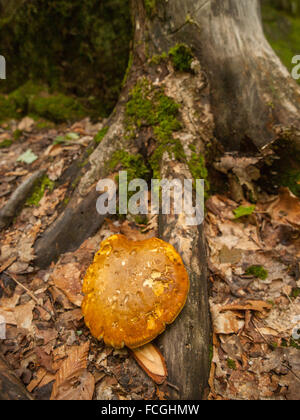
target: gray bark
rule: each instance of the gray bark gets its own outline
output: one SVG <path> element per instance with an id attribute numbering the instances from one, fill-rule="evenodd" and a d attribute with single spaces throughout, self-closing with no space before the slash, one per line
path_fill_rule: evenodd
<path id="1" fill-rule="evenodd" d="M 153 20 L 147 22 L 153 49 L 165 51 L 178 42 L 183 42 L 192 48 L 200 62 L 210 81 L 211 89 L 210 99 L 215 121 L 215 133 L 218 140 L 223 143 L 228 150 L 240 150 L 246 142 L 253 142 L 259 149 L 276 139 L 276 127 L 289 128 L 293 126 L 299 130 L 300 89 L 267 42 L 263 32 L 259 0 L 168 0 L 157 1 L 157 13 Z"/>

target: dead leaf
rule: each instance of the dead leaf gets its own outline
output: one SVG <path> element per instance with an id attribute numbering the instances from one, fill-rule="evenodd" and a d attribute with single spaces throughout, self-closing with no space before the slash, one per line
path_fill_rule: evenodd
<path id="1" fill-rule="evenodd" d="M 19 123 L 18 126 L 18 130 L 23 131 L 25 131 L 30 132 L 32 129 L 35 123 L 35 121 L 31 118 L 27 116 L 28 117 L 24 117 Z"/>
<path id="2" fill-rule="evenodd" d="M 217 334 L 229 334 L 238 333 L 244 326 L 245 322 L 243 318 L 239 313 L 231 311 L 222 312 L 222 305 L 218 304 L 211 304 L 211 312 L 212 316 L 214 333 Z"/>
<path id="3" fill-rule="evenodd" d="M 156 346 L 150 343 L 138 348 L 132 350 L 134 358 L 137 362 L 148 375 L 158 384 L 162 384 L 166 380 L 167 376 L 167 371 L 166 364 L 164 358 L 161 353 Z"/>
<path id="4" fill-rule="evenodd" d="M 51 276 L 53 280 L 56 287 L 62 290 L 71 302 L 75 305 L 80 307 L 83 299 L 83 297 L 81 293 L 82 287 L 81 279 L 82 275 L 82 271 L 78 263 L 70 263 L 56 267 Z"/>
<path id="5" fill-rule="evenodd" d="M 34 380 L 33 378 L 27 387 L 27 390 L 30 392 L 32 392 L 40 383 L 45 376 L 47 372 L 46 371 L 44 368 L 39 368 L 35 375 Z"/>
<path id="6" fill-rule="evenodd" d="M 62 364 L 59 370 L 56 374 L 51 396 L 50 400 L 91 400 L 94 392 L 95 383 L 93 375 L 86 370 L 87 364 L 87 358 L 89 350 L 89 342 L 83 344 L 80 346 L 74 346 L 70 352 L 67 359 Z"/>
<path id="7" fill-rule="evenodd" d="M 12 263 L 16 260 L 16 256 L 14 256 L 10 258 L 4 263 L 0 266 L 0 274 L 12 265 Z"/>
<path id="8" fill-rule="evenodd" d="M 293 225 L 299 227 L 300 225 L 300 200 L 295 196 L 291 192 L 288 188 L 281 188 L 278 198 L 267 208 L 267 212 L 271 215 L 272 221 L 278 224 L 284 224 Z"/>
<path id="9" fill-rule="evenodd" d="M 246 311 L 250 310 L 254 311 L 263 312 L 267 310 L 271 310 L 272 309 L 272 305 L 266 302 L 262 301 L 256 301 L 248 300 L 243 303 L 236 303 L 228 305 L 222 307 L 220 311 L 222 312 L 229 311 Z"/>
<path id="10" fill-rule="evenodd" d="M 32 331 L 33 310 L 35 306 L 35 302 L 31 300 L 31 301 L 25 304 L 17 306 L 14 308 L 0 308 L 0 314 L 5 320 L 6 324 L 14 325 L 19 328 L 23 328 Z"/>

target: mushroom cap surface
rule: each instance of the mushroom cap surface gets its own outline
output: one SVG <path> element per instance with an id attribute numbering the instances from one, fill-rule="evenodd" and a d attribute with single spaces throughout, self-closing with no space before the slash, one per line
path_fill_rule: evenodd
<path id="1" fill-rule="evenodd" d="M 172 323 L 185 305 L 189 289 L 189 278 L 181 258 L 172 245 L 157 238 L 153 238 L 141 241 L 132 241 L 121 235 L 114 235 L 102 242 L 100 249 L 86 273 L 83 284 L 83 291 L 85 295 L 82 305 L 82 310 L 86 324 L 93 336 L 99 340 L 103 338 L 106 344 L 116 348 L 121 348 L 125 345 L 130 348 L 137 348 L 151 341 L 165 330 L 166 324 Z"/>

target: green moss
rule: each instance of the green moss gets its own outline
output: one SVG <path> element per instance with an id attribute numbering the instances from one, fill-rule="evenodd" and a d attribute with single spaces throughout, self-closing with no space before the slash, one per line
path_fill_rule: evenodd
<path id="1" fill-rule="evenodd" d="M 71 97 L 60 94 L 55 95 L 41 96 L 35 96 L 30 99 L 28 104 L 29 108 L 29 112 L 33 112 L 35 114 L 47 119 L 58 123 L 80 119 L 84 117 L 86 113 L 82 105 L 75 99 Z"/>
<path id="2" fill-rule="evenodd" d="M 153 64 L 157 65 L 161 63 L 162 61 L 166 61 L 168 58 L 168 54 L 165 52 L 160 55 L 155 55 L 151 57 L 150 63 Z"/>
<path id="3" fill-rule="evenodd" d="M 0 95 L 0 121 L 4 121 L 8 119 L 18 118 L 19 115 L 15 104 L 10 98 L 3 95 Z"/>
<path id="4" fill-rule="evenodd" d="M 39 180 L 38 180 L 35 186 L 31 196 L 27 199 L 26 204 L 26 205 L 31 206 L 38 206 L 40 201 L 43 197 L 46 190 L 52 191 L 54 188 L 54 182 L 49 179 L 46 175 Z"/>
<path id="5" fill-rule="evenodd" d="M 280 182 L 281 186 L 284 186 L 289 188 L 293 193 L 299 197 L 300 197 L 300 171 L 295 169 L 293 170 L 288 170 L 284 173 L 280 175 Z"/>
<path id="6" fill-rule="evenodd" d="M 296 196 L 300 197 L 300 150 L 295 147 L 294 143 L 289 139 L 293 137 L 293 133 L 285 133 L 285 137 L 278 140 L 272 145 L 272 147 L 274 154 L 278 158 L 268 164 L 268 161 L 261 170 L 262 175 L 261 180 L 262 185 L 272 194 L 277 193 L 277 187 L 288 187 Z"/>
<path id="7" fill-rule="evenodd" d="M 101 143 L 101 142 L 106 135 L 109 129 L 109 127 L 103 127 L 96 135 L 94 138 L 94 140 L 97 144 Z"/>
<path id="8" fill-rule="evenodd" d="M 300 288 L 295 288 L 292 290 L 291 297 L 296 299 L 296 298 L 300 296 Z"/>
<path id="9" fill-rule="evenodd" d="M 177 44 L 177 45 L 170 49 L 169 51 L 169 55 L 172 61 L 175 70 L 180 71 L 187 72 L 191 71 L 191 65 L 193 58 L 193 54 L 190 48 L 183 44 Z"/>
<path id="10" fill-rule="evenodd" d="M 35 119 L 42 118 L 58 123 L 80 119 L 87 115 L 87 111 L 78 100 L 70 96 L 67 96 L 60 93 L 56 94 L 49 92 L 47 87 L 29 81 L 17 89 L 6 96 L 0 96 L 0 120 L 12 118 L 19 118 L 26 115 L 32 115 Z"/>
<path id="11" fill-rule="evenodd" d="M 233 360 L 229 358 L 227 360 L 227 365 L 231 370 L 235 370 L 237 369 L 236 364 L 237 363 Z"/>
<path id="12" fill-rule="evenodd" d="M 294 348 L 298 350 L 300 350 L 300 342 L 299 338 L 298 340 L 296 340 L 292 338 L 290 340 L 289 346 Z"/>
<path id="13" fill-rule="evenodd" d="M 191 155 L 190 159 L 188 160 L 188 164 L 191 174 L 192 175 L 194 179 L 204 179 L 205 183 L 205 187 L 206 197 L 210 189 L 210 184 L 208 180 L 208 172 L 206 166 L 205 158 L 203 154 L 199 153 L 196 152 L 195 146 L 191 145 L 190 144 L 190 148 L 192 152 Z"/>
<path id="14" fill-rule="evenodd" d="M 154 178 L 159 178 L 160 164 L 163 154 L 167 152 L 172 156 L 180 160 L 185 158 L 184 152 L 181 144 L 179 140 L 172 135 L 181 128 L 181 124 L 179 120 L 179 105 L 170 98 L 165 95 L 162 89 L 156 88 L 147 81 L 147 79 L 141 79 L 131 92 L 131 96 L 126 106 L 127 124 L 127 129 L 129 137 L 134 137 L 136 130 L 142 127 L 152 127 L 154 136 L 157 142 L 157 146 L 153 154 L 150 159 L 150 164 L 152 168 Z"/>
<path id="15" fill-rule="evenodd" d="M 256 208 L 256 206 L 254 205 L 252 206 L 240 206 L 236 209 L 233 212 L 235 216 L 235 219 L 238 219 L 242 217 L 249 216 L 253 214 Z"/>
<path id="16" fill-rule="evenodd" d="M 128 79 L 129 74 L 133 64 L 133 54 L 134 53 L 130 52 L 129 59 L 127 67 L 122 83 L 122 87 L 124 87 Z"/>
<path id="17" fill-rule="evenodd" d="M 155 14 L 156 6 L 156 0 L 144 0 L 146 11 L 147 15 L 151 17 Z"/>
<path id="18" fill-rule="evenodd" d="M 35 81 L 49 86 L 50 90 L 82 98 L 84 104 L 96 117 L 100 115 L 105 116 L 109 115 L 118 98 L 124 73 L 128 62 L 129 46 L 132 36 L 129 0 L 84 0 L 38 0 L 22 1 L 8 1 L 1 9 L 0 24 L 1 54 L 9 59 L 9 76 L 5 82 L 0 85 L 0 90 L 7 93 L 24 84 L 29 78 Z"/>
<path id="19" fill-rule="evenodd" d="M 0 149 L 3 148 L 7 148 L 11 146 L 13 142 L 13 141 L 9 139 L 5 139 L 7 140 L 2 140 L 4 141 L 0 142 Z"/>
<path id="20" fill-rule="evenodd" d="M 139 155 L 132 155 L 127 152 L 122 150 L 117 150 L 119 151 L 114 152 L 111 158 L 108 163 L 109 170 L 115 170 L 120 164 L 123 169 L 127 171 L 128 182 L 136 178 L 146 179 L 149 175 L 149 170 L 145 164 L 143 156 Z"/>
<path id="21" fill-rule="evenodd" d="M 244 273 L 247 275 L 251 275 L 257 278 L 262 280 L 266 280 L 268 277 L 268 271 L 262 266 L 257 265 L 253 265 L 253 266 L 247 268 L 246 272 Z"/>
<path id="22" fill-rule="evenodd" d="M 16 141 L 20 139 L 21 138 L 23 134 L 22 130 L 16 129 L 13 133 L 13 137 L 15 141 L 16 139 Z"/>
<path id="23" fill-rule="evenodd" d="M 157 143 L 154 151 L 149 161 L 153 174 L 153 178 L 160 179 L 160 166 L 164 153 L 168 153 L 170 157 L 182 162 L 187 163 L 194 179 L 205 179 L 206 191 L 209 190 L 208 174 L 205 164 L 205 158 L 201 153 L 197 153 L 195 146 L 191 146 L 192 154 L 188 160 L 180 141 L 174 134 L 182 128 L 179 118 L 179 111 L 180 105 L 176 103 L 173 99 L 168 97 L 161 88 L 154 87 L 147 79 L 142 79 L 137 84 L 132 91 L 131 95 L 126 107 L 126 113 L 127 119 L 126 121 L 128 136 L 134 138 L 137 130 L 143 127 L 152 127 L 154 137 Z"/>
<path id="24" fill-rule="evenodd" d="M 137 214 L 139 215 L 134 215 L 134 219 L 136 223 L 136 224 L 141 225 L 146 225 L 148 221 L 148 219 L 147 215 Z"/>
<path id="25" fill-rule="evenodd" d="M 70 201 L 70 197 L 66 197 L 63 202 L 66 207 Z"/>

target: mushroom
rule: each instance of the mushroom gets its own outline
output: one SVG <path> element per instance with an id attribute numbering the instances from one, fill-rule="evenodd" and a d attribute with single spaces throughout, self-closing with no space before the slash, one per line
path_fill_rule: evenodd
<path id="1" fill-rule="evenodd" d="M 167 325 L 172 323 L 185 305 L 189 289 L 189 278 L 181 258 L 172 245 L 157 238 L 153 238 L 141 241 L 132 241 L 121 235 L 114 235 L 102 242 L 100 249 L 96 254 L 93 262 L 86 272 L 83 284 L 83 292 L 85 296 L 82 305 L 82 310 L 85 322 L 94 337 L 115 348 L 121 348 L 125 346 L 132 350 L 137 361 L 158 384 L 166 371 L 163 358 L 157 349 L 148 344 L 164 331 Z M 161 368 L 151 368 L 151 363 L 156 366 L 160 357 L 161 363 Z"/>

